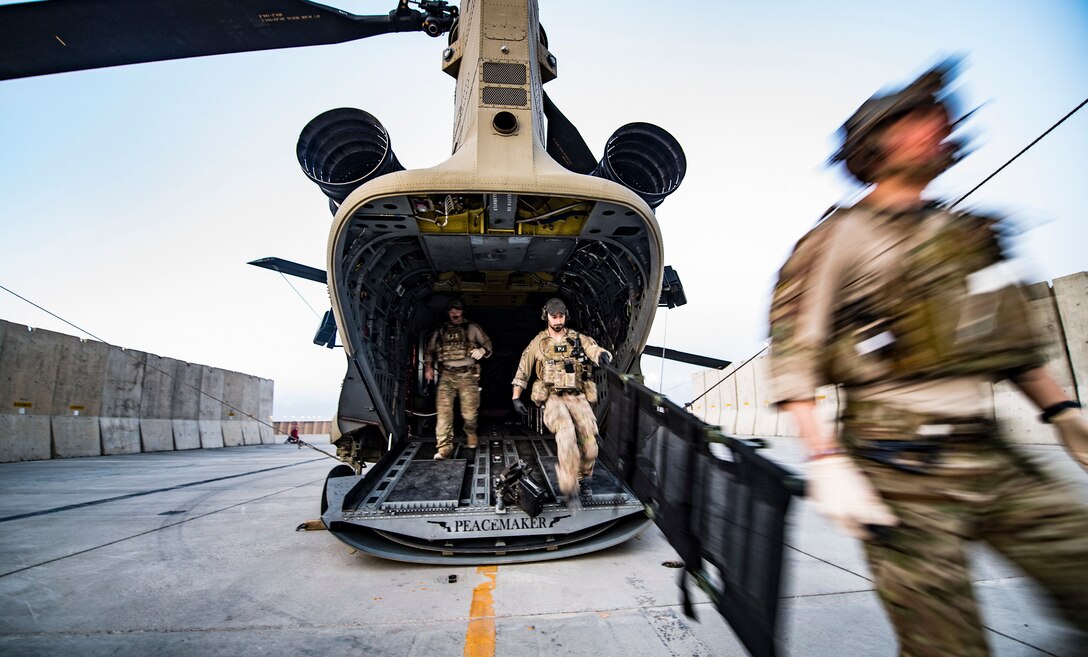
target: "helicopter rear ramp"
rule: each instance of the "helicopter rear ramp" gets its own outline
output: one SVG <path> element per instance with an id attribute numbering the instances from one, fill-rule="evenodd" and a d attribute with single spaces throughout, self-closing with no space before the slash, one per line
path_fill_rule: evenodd
<path id="1" fill-rule="evenodd" d="M 338 539 L 364 552 L 389 559 L 422 563 L 510 563 L 553 559 L 591 552 L 625 541 L 642 531 L 650 522 L 641 503 L 627 486 L 599 463 L 590 482 L 591 490 L 572 500 L 560 493 L 555 473 L 557 464 L 554 441 L 517 426 L 492 427 L 474 450 L 459 442 L 451 459 L 433 461 L 434 443 L 427 440 L 407 440 L 363 476 L 357 476 L 347 467 L 334 469 L 327 480 L 322 520 Z M 512 469 L 530 481 L 529 488 L 536 492 L 535 507 L 523 501 L 520 508 L 514 495 L 503 496 L 501 482 Z"/>

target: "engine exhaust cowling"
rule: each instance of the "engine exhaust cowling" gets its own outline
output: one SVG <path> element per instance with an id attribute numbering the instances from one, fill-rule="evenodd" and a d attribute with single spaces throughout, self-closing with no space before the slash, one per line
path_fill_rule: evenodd
<path id="1" fill-rule="evenodd" d="M 351 108 L 338 108 L 322 113 L 309 122 L 302 130 L 296 148 L 298 161 L 306 175 L 317 184 L 330 199 L 333 210 L 358 186 L 369 180 L 388 173 L 404 170 L 392 150 L 388 133 L 376 118 L 363 110 Z"/>
<path id="2" fill-rule="evenodd" d="M 653 208 L 661 204 L 664 199 L 678 188 L 686 172 L 686 158 L 678 141 L 669 133 L 658 126 L 647 123 L 631 123 L 618 128 L 606 143 L 604 156 L 590 175 L 607 179 L 619 183 L 632 190 Z"/>

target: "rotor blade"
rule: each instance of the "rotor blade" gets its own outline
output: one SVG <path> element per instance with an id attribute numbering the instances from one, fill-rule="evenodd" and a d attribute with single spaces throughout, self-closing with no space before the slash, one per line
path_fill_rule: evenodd
<path id="1" fill-rule="evenodd" d="M 567 169 L 576 173 L 587 174 L 596 168 L 597 162 L 589 148 L 577 129 L 560 111 L 545 92 L 543 96 L 543 107 L 545 116 L 547 120 L 547 142 L 546 149 L 549 155 Z"/>
<path id="2" fill-rule="evenodd" d="M 128 64 L 220 54 L 343 42 L 391 32 L 422 30 L 423 15 L 415 10 L 395 11 L 383 16 L 358 16 L 303 0 L 49 0 L 0 6 L 0 80 Z"/>
<path id="3" fill-rule="evenodd" d="M 275 257 L 267 257 L 248 262 L 248 264 L 280 272 L 285 275 L 289 275 L 325 284 L 327 284 L 327 275 L 325 271 L 316 268 Z"/>
<path id="4" fill-rule="evenodd" d="M 643 350 L 643 354 L 647 355 L 705 367 L 715 369 L 723 369 L 729 366 L 732 362 L 691 353 L 678 351 L 671 349 L 648 345 Z"/>

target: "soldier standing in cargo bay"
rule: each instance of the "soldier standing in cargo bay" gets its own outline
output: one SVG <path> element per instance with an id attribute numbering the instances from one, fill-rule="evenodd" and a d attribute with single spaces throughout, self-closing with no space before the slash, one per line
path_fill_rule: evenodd
<path id="1" fill-rule="evenodd" d="M 455 399 L 459 396 L 467 446 L 474 449 L 477 445 L 478 410 L 480 402 L 480 361 L 492 354 L 491 340 L 477 324 L 464 318 L 462 302 L 454 298 L 448 305 L 448 320 L 433 333 L 427 345 L 424 361 L 424 377 L 429 382 L 435 380 L 437 360 L 439 372 L 436 399 L 436 460 L 448 459 L 452 454 L 453 416 Z"/>
<path id="2" fill-rule="evenodd" d="M 597 423 L 590 404 L 596 402 L 596 387 L 590 376 L 587 359 L 600 366 L 607 366 L 611 361 L 611 353 L 599 346 L 592 338 L 569 329 L 565 325 L 567 310 L 563 301 L 555 297 L 546 303 L 541 316 L 549 325 L 535 336 L 523 352 L 513 382 L 513 405 L 524 417 L 528 412 L 520 397 L 535 373 L 536 379 L 532 386 L 531 399 L 535 404 L 544 406 L 544 424 L 555 436 L 559 462 L 557 477 L 560 490 L 571 500 L 576 500 L 578 492 L 588 497 L 592 492 L 589 484 L 597 456 Z"/>
<path id="3" fill-rule="evenodd" d="M 1046 588 L 1068 620 L 1088 632 L 1088 512 L 1068 490 L 997 436 L 987 393 L 992 381 L 1008 378 L 1042 410 L 1041 421 L 1054 423 L 1064 448 L 1088 469 L 1088 422 L 1044 368 L 1044 343 L 1031 327 L 1019 285 L 1010 278 L 993 219 L 944 209 L 922 199 L 928 184 L 957 160 L 960 145 L 951 140 L 950 101 L 944 90 L 953 69 L 946 62 L 899 91 L 871 98 L 844 124 L 842 149 L 835 155 L 858 180 L 873 187 L 857 205 L 834 212 L 803 238 L 781 270 L 771 309 L 771 370 L 776 401 L 793 415 L 808 452 L 808 496 L 818 510 L 864 542 L 876 588 L 898 636 L 901 656 L 989 655 L 968 573 L 965 542 L 984 539 Z M 839 383 L 847 396 L 838 431 L 823 429 L 814 416 L 815 388 Z"/>

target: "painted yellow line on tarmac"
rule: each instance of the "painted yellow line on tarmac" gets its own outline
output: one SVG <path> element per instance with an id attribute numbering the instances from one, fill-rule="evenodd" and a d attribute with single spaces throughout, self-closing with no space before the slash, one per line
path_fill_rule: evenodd
<path id="1" fill-rule="evenodd" d="M 497 575 L 497 565 L 477 567 L 477 572 L 488 579 L 474 588 L 471 605 L 469 625 L 466 634 L 464 657 L 495 657 L 495 624 L 493 596 Z"/>

